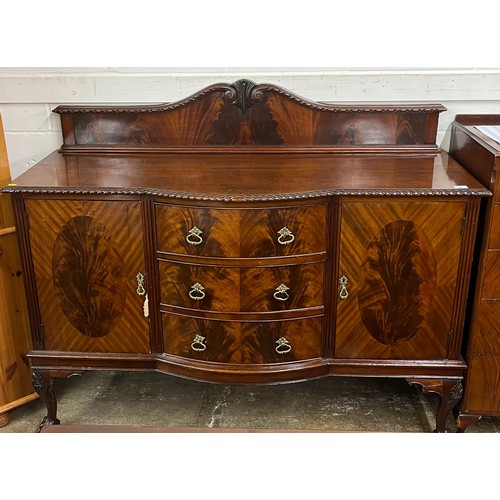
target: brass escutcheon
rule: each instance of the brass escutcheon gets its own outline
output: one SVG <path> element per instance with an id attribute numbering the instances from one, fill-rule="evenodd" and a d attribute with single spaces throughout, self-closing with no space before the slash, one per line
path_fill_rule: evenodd
<path id="1" fill-rule="evenodd" d="M 139 296 L 141 296 L 145 295 L 146 292 L 144 286 L 144 282 L 145 278 L 143 274 L 139 272 L 136 276 L 137 284 L 137 289 L 136 291 Z"/>
<path id="2" fill-rule="evenodd" d="M 344 274 L 339 280 L 340 286 L 340 290 L 339 295 L 341 299 L 345 300 L 348 296 L 348 292 L 347 287 L 348 279 Z"/>

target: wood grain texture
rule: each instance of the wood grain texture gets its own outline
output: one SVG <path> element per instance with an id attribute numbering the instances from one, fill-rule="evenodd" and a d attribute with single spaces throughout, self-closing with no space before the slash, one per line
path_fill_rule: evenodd
<path id="1" fill-rule="evenodd" d="M 10 413 L 0 413 L 0 428 L 6 426 L 10 422 L 11 418 L 9 414 Z"/>
<path id="2" fill-rule="evenodd" d="M 2 119 L 0 114 L 0 188 L 11 182 L 11 177 L 7 152 L 3 127 Z M 0 229 L 2 229 L 14 227 L 14 220 L 10 203 L 10 197 L 7 195 L 0 195 Z"/>
<path id="3" fill-rule="evenodd" d="M 465 401 L 466 412 L 482 414 L 496 414 L 500 412 L 500 356 L 489 354 L 471 356 L 468 361 L 469 364 L 466 384 Z"/>
<path id="4" fill-rule="evenodd" d="M 490 234 L 489 249 L 496 250 L 500 250 L 500 204 L 495 204 L 492 209 L 492 216 Z"/>
<path id="5" fill-rule="evenodd" d="M 3 192 L 74 194 L 150 194 L 160 197 L 198 201 L 249 202 L 283 200 L 307 200 L 329 196 L 345 195 L 362 196 L 490 196 L 489 192 L 470 174 L 444 152 L 434 155 L 411 156 L 402 151 L 385 156 L 373 150 L 373 154 L 296 154 L 208 153 L 150 155 L 144 154 L 114 155 L 64 155 L 54 152 L 16 179 L 16 186 L 3 188 Z"/>
<path id="6" fill-rule="evenodd" d="M 500 250 L 490 250 L 486 253 L 484 267 L 484 277 L 481 297 L 484 299 L 500 299 Z"/>
<path id="7" fill-rule="evenodd" d="M 159 266 L 162 304 L 196 310 L 220 312 L 266 312 L 295 310 L 319 306 L 323 305 L 324 263 L 288 266 L 260 267 L 240 267 L 201 266 L 160 261 Z M 188 296 L 196 283 L 202 284 L 204 296 L 200 301 Z M 274 295 L 281 284 L 285 284 L 289 288 L 286 292 L 289 297 L 283 301 L 277 300 Z M 193 292 L 194 297 L 201 295 Z"/>
<path id="8" fill-rule="evenodd" d="M 454 313 L 454 300 L 462 235 L 461 230 L 465 206 L 460 202 L 441 203 L 429 202 L 417 204 L 405 203 L 351 203 L 345 202 L 342 206 L 339 274 L 348 276 L 348 299 L 338 301 L 336 336 L 336 356 L 346 358 L 443 359 L 447 357 L 448 338 Z M 382 253 L 370 254 L 370 246 L 375 247 L 383 229 L 396 222 L 412 230 L 406 234 L 409 241 L 396 237 L 394 248 L 385 240 Z M 411 309 L 401 310 L 401 305 L 409 306 L 412 299 Z M 392 261 L 387 261 L 386 254 Z"/>
<path id="9" fill-rule="evenodd" d="M 165 313 L 163 317 L 164 352 L 178 356 L 206 361 L 222 363 L 255 364 L 280 363 L 317 358 L 321 356 L 322 316 L 303 319 L 298 319 L 289 321 L 255 322 L 217 321 L 199 319 Z M 199 352 L 192 349 L 191 345 L 197 334 L 205 338 L 206 350 Z M 291 349 L 289 353 L 279 354 L 276 350 L 280 338 L 285 338 L 289 343 Z"/>
<path id="10" fill-rule="evenodd" d="M 258 146 L 303 147 L 347 145 L 434 145 L 438 114 L 446 109 L 440 105 L 334 105 L 319 103 L 303 98 L 275 85 L 265 84 L 258 85 L 248 80 L 239 80 L 233 84 L 219 83 L 206 88 L 178 102 L 151 106 L 93 107 L 60 106 L 54 110 L 67 118 L 62 122 L 64 136 L 72 139 L 64 147 L 96 145 L 110 147 L 135 145 L 159 148 L 172 147 L 229 146 L 233 148 L 241 146 Z"/>
<path id="11" fill-rule="evenodd" d="M 8 417 L 5 412 L 23 404 L 28 396 L 32 396 L 31 376 L 26 355 L 31 346 L 31 342 L 26 300 L 23 283 L 23 275 L 16 234 L 10 196 L 5 194 L 0 194 L 0 414 L 3 414 L 6 426 Z M 2 120 L 0 115 L 0 185 L 10 182 L 10 173 L 4 137 Z"/>
<path id="12" fill-rule="evenodd" d="M 161 304 L 198 310 L 205 310 L 223 312 L 238 312 L 240 308 L 240 282 L 239 269 L 235 267 L 203 266 L 180 264 L 160 260 L 159 267 L 161 298 Z M 200 292 L 196 292 L 194 287 L 198 282 L 203 288 Z M 195 298 L 190 297 L 190 292 Z"/>
<path id="13" fill-rule="evenodd" d="M 495 179 L 493 174 L 495 167 L 495 151 L 476 140 L 477 136 L 476 129 L 462 125 L 457 121 L 453 121 L 450 146 L 450 152 L 454 158 L 458 161 L 483 184 L 489 188 L 493 187 Z"/>
<path id="14" fill-rule="evenodd" d="M 431 243 L 424 232 L 412 220 L 397 220 L 384 226 L 368 245 L 362 259 L 359 277 L 358 304 L 362 320 L 367 330 L 377 341 L 387 345 L 395 345 L 408 340 L 417 334 L 426 318 L 433 301 L 437 278 L 436 262 Z"/>
<path id="15" fill-rule="evenodd" d="M 14 408 L 13 402 L 20 401 L 24 397 L 33 393 L 33 389 L 31 385 L 31 375 L 26 356 L 31 346 L 30 331 L 23 282 L 23 277 L 16 238 L 16 234 L 0 235 L 0 413 L 4 407 Z"/>
<path id="16" fill-rule="evenodd" d="M 70 323 L 83 334 L 92 337 L 103 337 L 116 327 L 123 316 L 126 298 L 126 281 L 122 258 L 112 239 L 110 231 L 94 218 L 85 215 L 72 218 L 63 226 L 54 243 L 52 261 L 52 270 L 54 287 L 60 299 L 60 306 Z"/>
<path id="17" fill-rule="evenodd" d="M 500 355 L 500 300 L 482 300 L 478 303 L 474 326 L 474 336 L 471 340 L 472 350 L 473 354 L 496 354 Z"/>
<path id="18" fill-rule="evenodd" d="M 461 162 L 469 172 L 474 175 L 493 191 L 493 197 L 485 200 L 478 226 L 478 237 L 481 244 L 476 256 L 478 272 L 471 310 L 471 317 L 466 326 L 468 330 L 467 359 L 468 366 L 465 396 L 461 404 L 459 419 L 460 428 L 464 430 L 471 423 L 478 420 L 482 415 L 491 415 L 500 414 L 499 390 L 500 386 L 500 364 L 497 356 L 500 352 L 500 307 L 500 222 L 498 203 L 500 196 L 500 145 L 477 129 L 474 125 L 500 125 L 500 115 L 460 115 L 453 121 L 450 148 L 450 154 Z"/>
<path id="19" fill-rule="evenodd" d="M 28 288 L 37 349 L 30 352 L 37 389 L 47 405 L 49 423 L 57 420 L 55 398 L 51 390 L 53 378 L 95 369 L 157 370 L 195 379 L 229 383 L 276 383 L 330 375 L 359 376 L 390 376 L 410 378 L 443 396 L 437 414 L 439 431 L 459 396 L 465 364 L 458 353 L 479 198 L 491 193 L 435 144 L 437 117 L 443 107 L 428 105 L 337 106 L 311 102 L 278 87 L 239 82 L 233 85 L 218 84 L 180 102 L 162 106 L 62 109 L 65 154 L 54 153 L 19 178 L 3 192 L 14 192 L 16 216 L 21 225 L 22 254 L 29 276 Z M 74 291 L 82 291 L 96 273 L 96 294 L 107 299 L 95 309 L 92 300 L 67 300 Z M 143 316 L 142 299 L 135 294 L 137 272 L 144 272 L 150 300 L 151 323 Z M 287 226 L 297 236 L 296 245 L 276 247 L 276 232 Z M 185 248 L 186 233 L 196 225 L 208 244 Z M 337 297 L 339 277 L 344 273 L 349 279 L 347 301 Z M 77 312 L 75 321 L 63 312 L 59 295 Z M 77 330 L 86 324 L 103 336 L 92 337 Z M 108 273 L 73 270 L 86 261 L 92 270 L 106 269 Z M 54 282 L 52 262 L 63 270 Z M 122 315 L 120 305 L 120 291 L 126 296 Z"/>
<path id="20" fill-rule="evenodd" d="M 156 203 L 157 249 L 162 252 L 183 255 L 237 258 L 277 257 L 295 255 L 304 255 L 326 251 L 326 209 L 325 205 L 268 209 L 241 209 L 182 207 Z M 293 233 L 293 241 L 289 244 L 279 244 L 280 232 L 284 227 Z M 188 243 L 189 232 L 194 226 L 202 232 L 196 241 L 203 240 L 200 244 L 195 245 Z M 291 237 L 282 238 L 282 241 L 289 241 Z"/>
<path id="21" fill-rule="evenodd" d="M 30 227 L 30 234 L 38 296 L 44 329 L 45 348 L 50 349 L 85 351 L 137 352 L 150 352 L 148 321 L 143 315 L 143 298 L 136 294 L 137 283 L 135 278 L 138 272 L 145 272 L 144 253 L 142 235 L 141 206 L 139 202 L 58 200 L 29 199 L 26 204 Z"/>

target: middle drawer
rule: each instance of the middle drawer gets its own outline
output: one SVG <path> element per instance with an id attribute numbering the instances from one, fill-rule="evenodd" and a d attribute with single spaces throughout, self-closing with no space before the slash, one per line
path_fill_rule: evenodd
<path id="1" fill-rule="evenodd" d="M 163 305 L 206 311 L 235 313 L 240 312 L 267 312 L 293 310 L 323 306 L 324 263 L 267 267 L 228 267 L 192 265 L 160 260 L 159 265 L 161 293 L 161 301 Z"/>

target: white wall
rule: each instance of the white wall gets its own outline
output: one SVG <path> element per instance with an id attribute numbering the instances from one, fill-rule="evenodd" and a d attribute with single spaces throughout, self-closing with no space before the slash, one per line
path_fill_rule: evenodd
<path id="1" fill-rule="evenodd" d="M 5 68 L 0 68 L 0 111 L 3 121 L 12 176 L 14 178 L 62 144 L 60 117 L 50 112 L 59 104 L 74 103 L 134 103 L 171 102 L 185 97 L 210 84 L 220 82 L 232 82 L 240 78 L 248 78 L 258 83 L 275 83 L 309 99 L 342 102 L 414 102 L 443 104 L 448 111 L 441 114 L 438 135 L 438 145 L 447 150 L 449 125 L 457 113 L 500 113 L 500 68 L 488 69 L 466 68 L 398 69 L 266 68 L 37 68 Z"/>

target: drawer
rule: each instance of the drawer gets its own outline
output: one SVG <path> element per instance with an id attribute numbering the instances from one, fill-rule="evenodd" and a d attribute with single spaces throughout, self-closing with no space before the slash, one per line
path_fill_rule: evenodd
<path id="1" fill-rule="evenodd" d="M 500 299 L 500 250 L 489 250 L 486 254 L 484 270 L 484 278 L 481 296 L 484 299 Z"/>
<path id="2" fill-rule="evenodd" d="M 192 318 L 163 312 L 162 317 L 164 352 L 174 355 L 193 359 L 223 363 L 263 364 L 289 362 L 321 357 L 323 316 L 285 321 L 257 322 L 244 322 L 220 321 Z"/>
<path id="3" fill-rule="evenodd" d="M 472 413 L 493 413 L 500 412 L 500 356 L 492 355 L 477 355 L 472 357 L 468 362 L 468 371 L 466 387 L 466 391 L 463 410 Z"/>
<path id="4" fill-rule="evenodd" d="M 500 355 L 500 300 L 498 301 L 480 301 L 477 311 L 473 328 L 473 348 L 474 354 L 496 354 Z"/>
<path id="5" fill-rule="evenodd" d="M 490 249 L 500 249 L 500 204 L 495 204 L 493 210 L 491 226 L 491 230 L 489 246 Z"/>
<path id="6" fill-rule="evenodd" d="M 326 207 L 322 205 L 286 208 L 258 209 L 211 209 L 188 207 L 180 207 L 161 204 L 156 204 L 157 251 L 174 254 L 212 257 L 251 258 L 300 255 L 324 252 L 326 248 Z"/>
<path id="7" fill-rule="evenodd" d="M 293 310 L 321 306 L 323 305 L 324 264 L 320 263 L 299 265 L 249 268 L 239 267 L 201 266 L 177 263 L 166 261 L 159 261 L 161 296 L 161 304 L 192 309 L 219 312 L 267 312 Z"/>

